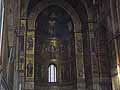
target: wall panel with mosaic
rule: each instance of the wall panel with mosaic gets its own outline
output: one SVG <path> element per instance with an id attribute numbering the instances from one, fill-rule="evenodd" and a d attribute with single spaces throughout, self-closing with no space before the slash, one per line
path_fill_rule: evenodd
<path id="1" fill-rule="evenodd" d="M 35 34 L 34 36 L 34 31 L 30 30 L 32 31 L 27 31 L 26 34 L 26 48 L 25 46 L 26 50 L 26 79 L 30 80 L 34 80 L 34 45 L 35 37 L 34 39 Z"/>
<path id="2" fill-rule="evenodd" d="M 19 67 L 18 65 L 19 71 L 24 71 L 25 69 L 25 39 L 26 25 L 26 20 L 21 20 L 20 23 L 20 28 L 18 32 L 19 40 L 19 62 L 18 60 Z"/>

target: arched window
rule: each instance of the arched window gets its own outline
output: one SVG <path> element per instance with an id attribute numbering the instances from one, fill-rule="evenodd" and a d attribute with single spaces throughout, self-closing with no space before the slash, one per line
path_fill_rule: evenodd
<path id="1" fill-rule="evenodd" d="M 56 66 L 54 64 L 50 64 L 52 65 L 49 65 L 48 72 L 48 82 L 56 82 Z"/>

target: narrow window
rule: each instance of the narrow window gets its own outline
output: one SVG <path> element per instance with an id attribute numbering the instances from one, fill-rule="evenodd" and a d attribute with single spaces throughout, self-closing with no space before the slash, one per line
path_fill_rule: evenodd
<path id="1" fill-rule="evenodd" d="M 4 12 L 4 5 L 3 0 L 0 0 L 0 53 L 1 55 L 1 50 L 2 38 L 3 28 L 3 24 Z"/>
<path id="2" fill-rule="evenodd" d="M 56 66 L 52 64 L 51 64 L 48 69 L 48 82 L 56 82 Z"/>

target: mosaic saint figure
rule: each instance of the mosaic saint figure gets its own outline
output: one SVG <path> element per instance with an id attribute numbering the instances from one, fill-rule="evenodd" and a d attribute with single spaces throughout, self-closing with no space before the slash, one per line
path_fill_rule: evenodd
<path id="1" fill-rule="evenodd" d="M 27 77 L 32 77 L 33 71 L 33 65 L 31 61 L 27 64 Z"/>
<path id="2" fill-rule="evenodd" d="M 25 26 L 22 22 L 21 27 L 21 28 L 19 32 L 20 35 L 24 35 L 25 30 Z"/>
<path id="3" fill-rule="evenodd" d="M 24 58 L 20 58 L 19 61 L 19 70 L 23 70 L 24 68 Z"/>
<path id="4" fill-rule="evenodd" d="M 28 36 L 27 44 L 28 42 L 27 49 L 31 50 L 33 47 L 33 40 L 31 35 L 29 38 Z"/>
<path id="5" fill-rule="evenodd" d="M 52 13 L 50 16 L 50 18 L 48 22 L 49 26 L 48 30 L 51 37 L 55 37 L 55 28 L 56 22 L 55 17 L 56 17 L 55 13 Z"/>

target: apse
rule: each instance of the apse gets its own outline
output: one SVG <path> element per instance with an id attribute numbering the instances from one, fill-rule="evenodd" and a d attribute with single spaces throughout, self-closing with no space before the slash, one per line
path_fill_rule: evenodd
<path id="1" fill-rule="evenodd" d="M 36 20 L 35 42 L 35 85 L 36 89 L 46 86 L 51 88 L 54 86 L 56 86 L 58 88 L 67 88 L 73 86 L 74 88 L 74 90 L 76 90 L 76 66 L 75 53 L 75 49 L 74 30 L 74 25 L 70 15 L 68 13 L 65 9 L 60 7 L 56 5 L 51 5 L 41 11 Z"/>

